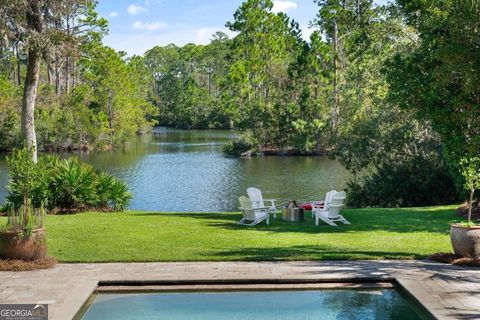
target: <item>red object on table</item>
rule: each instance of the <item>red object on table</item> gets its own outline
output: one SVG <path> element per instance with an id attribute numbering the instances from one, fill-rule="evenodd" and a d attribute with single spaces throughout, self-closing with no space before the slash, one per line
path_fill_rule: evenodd
<path id="1" fill-rule="evenodd" d="M 316 207 L 322 207 L 324 206 L 324 202 L 322 201 L 317 201 L 319 202 L 309 203 L 301 204 L 299 207 L 304 209 L 305 210 L 309 211 L 312 210 L 313 206 L 314 203 Z"/>

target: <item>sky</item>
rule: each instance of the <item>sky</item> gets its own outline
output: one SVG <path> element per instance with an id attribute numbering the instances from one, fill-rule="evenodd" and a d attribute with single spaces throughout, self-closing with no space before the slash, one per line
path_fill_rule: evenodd
<path id="1" fill-rule="evenodd" d="M 141 54 L 157 45 L 166 45 L 172 43 L 181 46 L 188 43 L 203 44 L 208 44 L 212 34 L 219 30 L 233 36 L 231 32 L 225 28 L 225 22 L 233 20 L 233 14 L 243 0 L 100 0 L 97 9 L 101 16 L 109 20 L 109 33 L 104 40 L 106 44 L 117 50 L 125 51 L 130 55 Z M 286 13 L 300 24 L 305 39 L 314 31 L 308 27 L 309 23 L 315 16 L 318 10 L 313 0 L 274 0 L 274 11 L 281 11 Z M 381 3 L 386 0 L 377 0 Z"/>

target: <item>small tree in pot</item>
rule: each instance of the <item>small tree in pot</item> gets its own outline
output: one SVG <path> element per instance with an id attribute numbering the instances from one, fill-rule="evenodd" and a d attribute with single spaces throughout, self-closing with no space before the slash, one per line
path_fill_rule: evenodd
<path id="1" fill-rule="evenodd" d="M 454 251 L 457 256 L 468 257 L 475 259 L 480 260 L 480 226 L 472 222 L 472 209 L 475 191 L 480 189 L 480 157 L 472 157 L 470 158 L 463 158 L 460 163 L 462 172 L 461 172 L 465 182 L 464 184 L 465 188 L 469 193 L 468 206 L 468 219 L 466 223 L 455 224 L 451 226 L 451 239 Z"/>
<path id="2" fill-rule="evenodd" d="M 8 189 L 22 195 L 23 197 L 23 204 L 19 207 L 10 206 L 8 221 L 5 229 L 0 234 L 0 257 L 10 259 L 33 260 L 45 258 L 46 252 L 46 248 L 45 233 L 43 227 L 43 222 L 44 212 L 43 207 L 36 209 L 31 205 L 31 196 L 34 190 L 39 186 L 41 177 L 40 176 L 39 164 L 33 162 L 32 157 L 32 149 L 25 148 L 23 149 L 14 150 L 11 156 L 7 158 L 9 169 L 9 180 Z"/>

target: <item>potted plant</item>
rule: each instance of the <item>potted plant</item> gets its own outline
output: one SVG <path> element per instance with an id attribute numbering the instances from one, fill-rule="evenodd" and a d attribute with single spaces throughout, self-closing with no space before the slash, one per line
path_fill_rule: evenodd
<path id="1" fill-rule="evenodd" d="M 465 188 L 469 191 L 468 208 L 468 218 L 467 222 L 452 224 L 450 234 L 453 248 L 456 255 L 462 257 L 468 257 L 473 259 L 480 260 L 480 226 L 472 222 L 472 205 L 475 191 L 480 188 L 480 157 L 474 157 L 470 158 L 465 158 L 460 161 L 462 173 L 465 183 Z"/>
<path id="2" fill-rule="evenodd" d="M 11 193 L 19 194 L 23 197 L 21 205 L 10 204 L 8 212 L 9 215 L 6 226 L 0 231 L 0 257 L 6 259 L 17 259 L 29 261 L 46 258 L 46 250 L 45 231 L 43 227 L 43 221 L 45 212 L 42 206 L 36 210 L 31 203 L 31 195 L 40 182 L 39 170 L 39 166 L 32 161 L 32 154 L 29 149 L 25 149 L 14 150 L 11 156 L 7 158 L 9 169 L 9 181 L 8 188 Z"/>

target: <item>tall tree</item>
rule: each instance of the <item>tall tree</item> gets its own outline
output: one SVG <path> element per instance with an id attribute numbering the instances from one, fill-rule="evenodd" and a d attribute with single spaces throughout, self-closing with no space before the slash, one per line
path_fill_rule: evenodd
<path id="1" fill-rule="evenodd" d="M 289 68 L 296 60 L 300 47 L 301 39 L 298 24 L 283 13 L 272 13 L 273 5 L 272 0 L 249 0 L 242 3 L 234 14 L 234 21 L 226 23 L 230 30 L 238 33 L 232 42 L 231 51 L 232 62 L 228 76 L 228 93 L 230 100 L 228 104 L 237 106 L 236 120 L 240 127 L 247 128 L 253 131 L 264 148 L 275 148 L 283 138 L 277 118 L 277 110 L 280 106 L 275 104 L 283 99 L 285 89 L 289 84 Z"/>
<path id="2" fill-rule="evenodd" d="M 0 0 L 0 41 L 11 43 L 17 43 L 21 42 L 27 55 L 27 62 L 22 103 L 22 113 L 21 130 L 23 138 L 32 152 L 33 161 L 37 162 L 37 142 L 35 128 L 35 105 L 42 58 L 47 56 L 50 51 L 60 44 L 72 41 L 75 37 L 65 31 L 62 27 L 62 22 L 65 13 L 70 11 L 66 7 L 80 6 L 83 17 L 88 17 L 96 3 L 92 0 L 72 0 L 68 2 L 47 0 Z M 87 18 L 86 23 L 93 22 Z"/>

